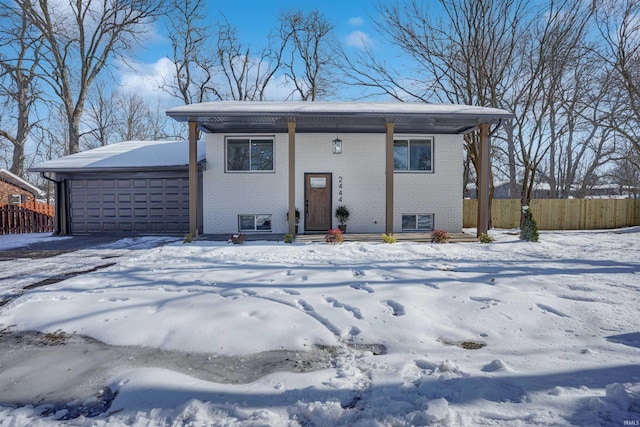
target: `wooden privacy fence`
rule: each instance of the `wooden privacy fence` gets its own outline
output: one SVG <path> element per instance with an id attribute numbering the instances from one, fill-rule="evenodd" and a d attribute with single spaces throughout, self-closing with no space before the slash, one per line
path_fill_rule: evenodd
<path id="1" fill-rule="evenodd" d="M 0 234 L 14 234 L 29 233 L 54 232 L 54 223 L 53 219 L 54 211 L 54 207 L 45 203 L 35 202 L 29 202 L 18 205 L 6 205 L 0 206 Z"/>
<path id="2" fill-rule="evenodd" d="M 640 225 L 640 199 L 537 199 L 531 201 L 530 208 L 540 230 L 570 230 L 615 228 L 629 226 Z M 493 228 L 519 228 L 521 205 L 519 199 L 493 199 L 492 204 L 492 214 Z M 464 199 L 463 204 L 463 227 L 476 227 L 477 215 L 477 199 Z"/>

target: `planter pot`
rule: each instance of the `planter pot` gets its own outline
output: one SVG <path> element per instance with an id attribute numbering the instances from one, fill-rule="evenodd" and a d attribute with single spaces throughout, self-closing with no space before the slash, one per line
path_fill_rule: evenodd
<path id="1" fill-rule="evenodd" d="M 346 232 L 347 225 L 345 224 L 340 224 L 342 225 L 338 225 L 338 229 L 343 233 L 347 233 Z"/>

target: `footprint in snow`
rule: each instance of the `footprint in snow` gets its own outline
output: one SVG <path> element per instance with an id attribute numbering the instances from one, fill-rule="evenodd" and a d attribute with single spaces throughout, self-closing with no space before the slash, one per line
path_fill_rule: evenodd
<path id="1" fill-rule="evenodd" d="M 298 299 L 297 302 L 298 306 L 301 307 L 304 311 L 308 312 L 312 312 L 314 311 L 313 307 L 304 300 L 302 299 Z"/>
<path id="2" fill-rule="evenodd" d="M 351 269 L 351 274 L 352 272 L 353 277 L 363 277 L 365 275 L 364 271 L 359 270 Z"/>
<path id="3" fill-rule="evenodd" d="M 330 297 L 329 297 L 325 299 L 325 301 L 333 305 L 333 307 L 338 308 L 342 308 L 350 313 L 357 319 L 363 319 L 363 317 L 361 313 L 359 308 L 346 304 L 342 303 L 334 298 Z"/>
<path id="4" fill-rule="evenodd" d="M 436 284 L 425 282 L 422 284 L 426 286 L 437 290 L 438 289 L 440 289 L 440 287 Z"/>
<path id="5" fill-rule="evenodd" d="M 297 290 L 285 289 L 281 289 L 277 292 L 288 295 L 293 295 L 295 296 L 300 295 L 300 292 L 296 291 Z"/>
<path id="6" fill-rule="evenodd" d="M 247 296 L 251 296 L 253 297 L 257 296 L 257 293 L 254 291 L 249 290 L 245 289 L 244 288 L 241 292 L 245 295 Z"/>
<path id="7" fill-rule="evenodd" d="M 358 336 L 361 332 L 362 331 L 358 328 L 354 326 L 351 326 L 348 330 L 343 333 L 343 337 L 345 338 L 352 339 Z"/>
<path id="8" fill-rule="evenodd" d="M 380 302 L 382 303 L 388 307 L 391 311 L 393 316 L 401 316 L 405 314 L 404 306 L 397 302 L 392 300 L 384 300 Z"/>
<path id="9" fill-rule="evenodd" d="M 541 309 L 544 313 L 548 312 L 549 313 L 562 317 L 570 318 L 570 316 L 550 306 L 542 304 L 537 303 L 536 306 Z"/>
<path id="10" fill-rule="evenodd" d="M 482 309 L 486 309 L 491 307 L 489 306 L 495 306 L 503 302 L 500 300 L 491 298 L 483 297 L 474 297 L 472 296 L 468 298 L 473 302 L 477 302 L 485 305 L 480 308 Z"/>
<path id="11" fill-rule="evenodd" d="M 350 287 L 357 290 L 361 290 L 365 291 L 369 293 L 374 293 L 374 290 L 367 284 L 353 283 L 355 284 L 351 284 Z"/>

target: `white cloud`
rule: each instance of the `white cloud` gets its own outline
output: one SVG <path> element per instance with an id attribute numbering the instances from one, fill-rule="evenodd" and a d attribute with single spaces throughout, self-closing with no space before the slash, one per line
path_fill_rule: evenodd
<path id="1" fill-rule="evenodd" d="M 348 20 L 348 24 L 351 26 L 358 27 L 362 26 L 364 23 L 364 21 L 362 17 L 358 16 L 357 17 L 353 17 Z"/>
<path id="2" fill-rule="evenodd" d="M 120 73 L 119 86 L 120 91 L 134 93 L 148 100 L 152 99 L 164 103 L 170 103 L 175 100 L 168 94 L 160 88 L 165 81 L 170 81 L 174 72 L 173 64 L 169 58 L 162 57 L 153 63 L 129 62 L 126 63 L 122 62 L 116 67 Z"/>
<path id="3" fill-rule="evenodd" d="M 370 48 L 374 45 L 374 41 L 367 33 L 357 30 L 352 32 L 346 37 L 345 41 L 348 46 L 357 48 L 361 49 Z"/>

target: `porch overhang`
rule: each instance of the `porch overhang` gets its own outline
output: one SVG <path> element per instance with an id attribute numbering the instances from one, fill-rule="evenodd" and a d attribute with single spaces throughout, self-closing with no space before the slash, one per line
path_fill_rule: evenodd
<path id="1" fill-rule="evenodd" d="M 459 105 L 412 103 L 326 102 L 292 102 L 222 101 L 187 105 L 168 110 L 166 115 L 180 122 L 197 122 L 200 130 L 209 133 L 252 133 L 257 132 L 288 133 L 288 123 L 296 122 L 296 133 L 322 133 L 326 132 L 357 133 L 384 132 L 387 123 L 394 123 L 395 134 L 463 134 L 473 130 L 482 124 L 491 124 L 514 117 L 511 113 L 500 109 Z"/>
<path id="2" fill-rule="evenodd" d="M 513 114 L 501 109 L 472 106 L 418 103 L 323 102 L 307 102 L 222 101 L 186 105 L 168 110 L 166 114 L 177 121 L 189 123 L 190 159 L 197 157 L 196 138 L 197 130 L 209 133 L 286 133 L 289 139 L 289 177 L 295 176 L 295 133 L 385 133 L 386 181 L 386 231 L 392 233 L 393 215 L 393 136 L 405 134 L 465 134 L 479 128 L 484 136 L 480 139 L 481 151 L 486 154 L 481 160 L 481 172 L 478 195 L 480 206 L 488 211 L 482 213 L 480 219 L 484 222 L 478 226 L 478 233 L 486 232 L 488 222 L 489 156 L 489 144 L 488 130 L 490 125 L 514 118 Z M 295 213 L 295 179 L 289 178 L 289 230 L 293 232 Z M 195 183 L 195 166 L 190 165 L 190 180 Z M 191 229 L 195 230 L 197 217 L 191 218 Z"/>

